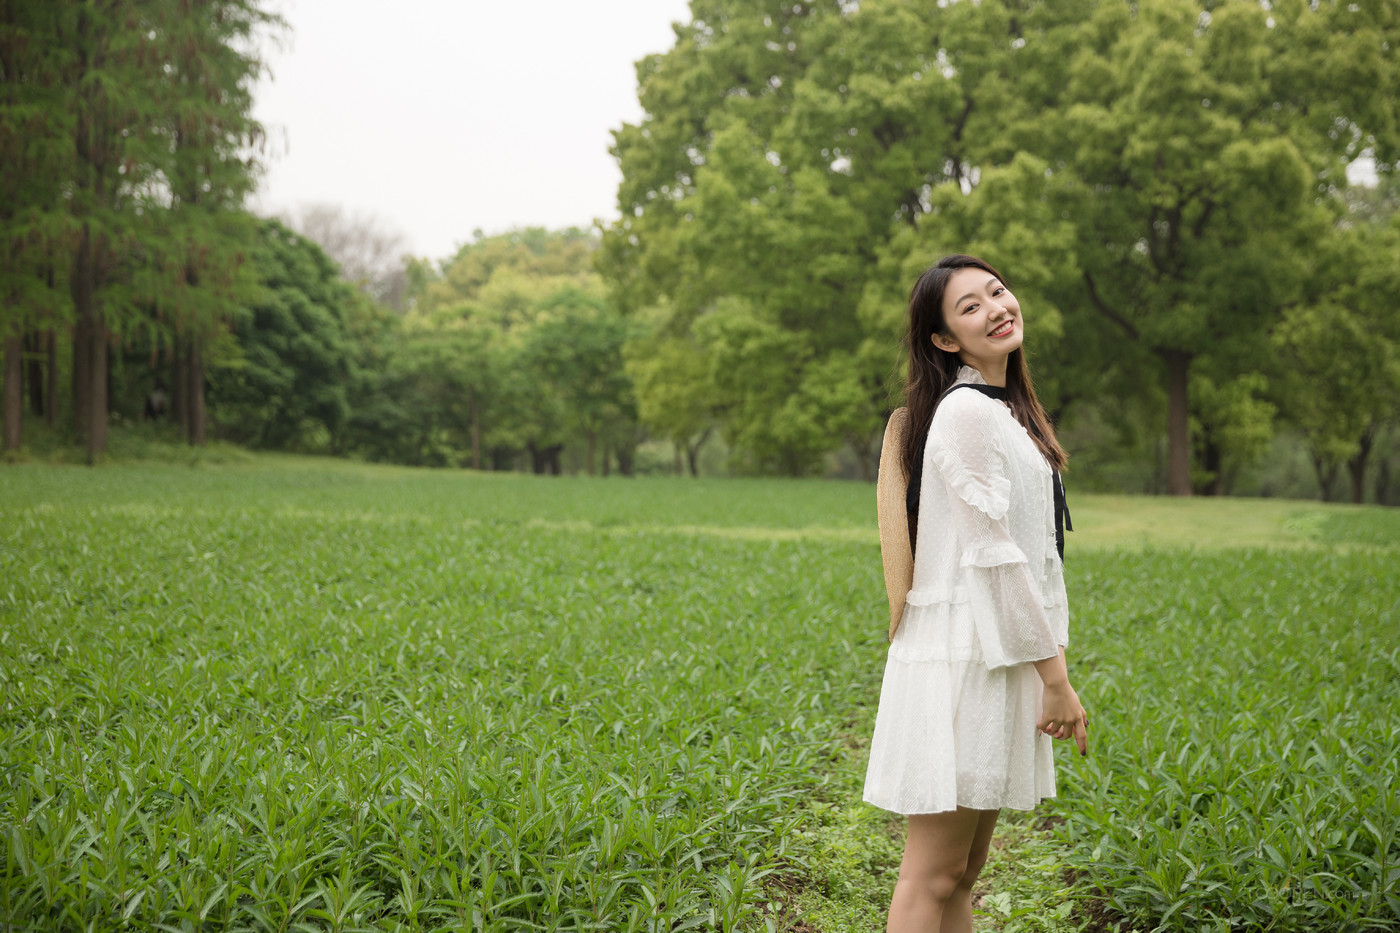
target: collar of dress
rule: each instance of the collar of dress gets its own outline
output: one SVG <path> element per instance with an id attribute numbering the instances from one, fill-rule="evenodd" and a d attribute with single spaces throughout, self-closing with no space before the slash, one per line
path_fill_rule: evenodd
<path id="1" fill-rule="evenodd" d="M 1006 389 L 1002 387 L 993 387 L 988 384 L 979 371 L 969 365 L 962 365 L 957 372 L 954 384 L 968 384 L 986 387 L 988 391 L 984 393 L 998 400 L 1004 401 L 1006 397 Z"/>
<path id="2" fill-rule="evenodd" d="M 964 364 L 960 366 L 957 372 L 955 381 L 986 385 L 986 381 L 982 376 L 980 372 L 973 367 Z"/>

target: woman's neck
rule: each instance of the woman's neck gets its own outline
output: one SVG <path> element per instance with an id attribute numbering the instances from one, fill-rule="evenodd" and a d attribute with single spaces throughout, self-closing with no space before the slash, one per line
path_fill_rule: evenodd
<path id="1" fill-rule="evenodd" d="M 976 369 L 988 385 L 1005 389 L 1008 356 L 1003 356 L 995 360 L 972 359 L 965 356 L 961 358 L 964 364 Z"/>

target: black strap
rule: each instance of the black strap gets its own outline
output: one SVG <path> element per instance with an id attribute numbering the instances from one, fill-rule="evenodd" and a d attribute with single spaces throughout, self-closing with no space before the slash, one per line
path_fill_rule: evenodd
<path id="1" fill-rule="evenodd" d="M 1074 531 L 1061 476 L 1058 471 L 1053 471 L 1053 486 L 1056 546 L 1062 561 L 1064 557 L 1065 531 Z M 906 493 L 906 508 L 911 548 L 914 549 L 921 487 L 921 472 L 917 471 L 910 479 Z M 939 401 L 939 405 L 952 392 L 961 388 L 971 388 L 988 397 L 1001 401 L 1007 398 L 1006 388 L 974 383 L 957 383 L 944 392 Z"/>
<path id="2" fill-rule="evenodd" d="M 1053 471 L 1054 506 L 1055 512 L 1055 532 L 1057 549 L 1062 562 L 1064 558 L 1065 530 L 1073 531 L 1072 521 L 1067 504 L 1065 492 L 1061 476 L 1058 471 Z"/>

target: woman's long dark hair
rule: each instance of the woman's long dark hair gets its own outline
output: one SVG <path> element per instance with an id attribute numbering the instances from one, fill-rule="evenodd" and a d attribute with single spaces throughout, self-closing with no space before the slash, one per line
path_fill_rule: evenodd
<path id="1" fill-rule="evenodd" d="M 1006 280 L 985 261 L 968 255 L 951 255 L 943 258 L 921 275 L 910 293 L 908 338 L 909 370 L 905 389 L 909 419 L 901 461 L 906 479 L 920 474 L 927 437 L 938 401 L 956 380 L 959 367 L 964 365 L 958 355 L 938 348 L 932 339 L 935 334 L 950 335 L 944 320 L 943 305 L 947 283 L 955 272 L 970 267 L 985 270 L 1005 286 Z M 1053 470 L 1063 470 L 1069 458 L 1056 439 L 1053 427 L 1035 392 L 1029 369 L 1022 349 L 1018 348 L 1009 354 L 1006 381 L 1007 398 L 1012 414 L 1023 425 Z"/>

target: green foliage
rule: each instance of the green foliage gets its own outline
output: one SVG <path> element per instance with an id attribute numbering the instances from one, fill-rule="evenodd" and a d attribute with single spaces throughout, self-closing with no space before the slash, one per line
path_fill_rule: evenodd
<path id="1" fill-rule="evenodd" d="M 256 300 L 239 312 L 233 323 L 238 348 L 211 371 L 211 397 L 221 429 L 238 441 L 261 447 L 329 450 L 342 438 L 350 415 L 350 397 L 360 379 L 349 320 L 355 306 L 368 301 L 339 279 L 338 270 L 319 247 L 272 219 L 261 223 L 255 265 L 262 286 Z"/>
<path id="2" fill-rule="evenodd" d="M 0 136 L 5 147 L 8 189 L 0 229 L 6 244 L 3 281 L 25 298 L 4 310 L 37 327 L 45 310 L 71 312 L 68 276 L 87 277 L 116 328 L 210 326 L 201 316 L 224 317 L 239 285 L 239 251 L 247 239 L 248 221 L 240 212 L 255 177 L 245 149 L 262 131 L 251 117 L 251 84 L 261 71 L 261 61 L 250 51 L 262 30 L 278 22 L 250 0 L 203 0 L 185 5 L 150 0 L 132 4 L 9 4 L 0 20 L 0 39 L 5 49 L 5 94 L 0 100 Z M 91 252 L 82 260 L 74 253 L 84 241 Z"/>
<path id="3" fill-rule="evenodd" d="M 935 28 L 905 4 L 862 4 L 858 14 L 837 2 L 749 5 L 715 2 L 693 5 L 694 21 L 680 31 L 674 50 L 639 63 L 640 98 L 647 113 L 642 123 L 617 132 L 615 149 L 625 177 L 618 195 L 623 217 L 605 233 L 600 265 L 623 312 L 663 309 L 662 333 L 706 344 L 717 380 L 715 406 L 745 469 L 809 472 L 827 452 L 848 442 L 865 461 L 882 425 L 895 342 L 880 334 L 875 353 L 857 352 L 870 334 L 854 312 L 880 247 L 917 208 L 925 172 L 945 178 L 947 141 L 955 131 L 937 118 L 954 109 L 955 97 L 924 61 Z"/>
<path id="4" fill-rule="evenodd" d="M 109 413 L 107 357 L 116 338 L 139 340 L 158 350 L 177 355 L 174 402 L 194 444 L 204 439 L 202 353 L 248 298 L 253 284 L 246 260 L 256 224 L 242 209 L 257 175 L 255 149 L 263 131 L 251 115 L 251 92 L 262 66 L 256 50 L 265 31 L 279 22 L 256 0 L 139 0 L 133 2 L 7 3 L 1 11 L 0 150 L 6 166 L 5 188 L 0 197 L 0 330 L 33 338 L 56 333 L 71 350 L 74 433 L 95 463 L 105 452 Z M 10 384 L 4 401 L 5 418 L 16 437 L 23 414 L 19 384 Z M 52 424 L 57 381 L 51 379 L 42 406 Z M 51 371 L 58 366 L 53 353 L 43 362 Z"/>
<path id="5" fill-rule="evenodd" d="M 1400 660 L 1391 636 L 1400 595 L 1393 571 L 1395 538 L 1392 533 L 1386 550 L 1339 553 L 1266 551 L 1101 553 L 1078 569 L 1071 587 L 1080 635 L 1072 651 L 1078 688 L 1092 714 L 1091 756 L 1063 770 L 1061 795 L 1051 807 L 1069 850 L 1065 858 L 1109 905 L 1132 921 L 1155 929 L 1189 931 L 1264 927 L 1280 931 L 1395 929 L 1400 923 L 1396 887 L 1400 861 L 1400 800 L 1395 796 L 1400 730 L 1394 719 Z M 1346 513 L 1330 513 L 1339 526 L 1351 524 Z"/>
<path id="6" fill-rule="evenodd" d="M 1169 0 L 1132 4 L 1088 0 L 1054 3 L 761 2 L 698 1 L 671 50 L 637 64 L 642 120 L 615 133 L 621 218 L 605 231 L 599 266 L 621 311 L 656 319 L 663 340 L 694 341 L 716 330 L 735 335 L 734 307 L 748 308 L 745 367 L 762 357 L 795 400 L 763 399 L 739 373 L 719 387 L 718 418 L 748 468 L 802 472 L 843 442 L 862 456 L 892 404 L 887 391 L 909 283 L 940 253 L 973 251 L 1005 269 L 1029 314 L 1029 345 L 1048 406 L 1067 420 L 1106 424 L 1125 438 L 1116 460 L 1140 459 L 1143 408 L 1171 406 L 1152 433 L 1170 432 L 1168 455 L 1153 466 L 1177 493 L 1190 490 L 1191 416 L 1206 461 L 1196 478 L 1227 476 L 1268 442 L 1275 391 L 1263 398 L 1256 374 L 1272 377 L 1270 334 L 1288 308 L 1304 303 L 1342 208 L 1346 164 L 1370 152 L 1384 175 L 1400 153 L 1400 127 L 1381 97 L 1357 88 L 1400 88 L 1400 67 L 1381 51 L 1400 42 L 1394 13 L 1386 4 L 1222 4 Z M 698 417 L 663 399 L 677 395 L 652 382 L 657 428 L 674 437 Z M 1386 198 L 1350 197 L 1355 211 L 1385 210 Z M 831 379 L 837 383 L 818 405 L 809 387 Z M 676 385 L 698 385 L 688 370 Z"/>
<path id="7" fill-rule="evenodd" d="M 15 468 L 0 476 L 6 512 L 0 566 L 11 588 L 0 596 L 0 678 L 5 692 L 0 925 L 26 927 L 208 924 L 263 929 L 278 923 L 381 929 L 467 925 L 481 930 L 748 928 L 765 903 L 764 881 L 792 862 L 800 801 L 823 779 L 830 735 L 869 683 L 830 675 L 883 641 L 850 607 L 875 595 L 871 544 L 790 535 L 756 525 L 753 536 L 683 531 L 671 519 L 806 522 L 854 487 L 834 485 L 811 507 L 765 481 L 742 487 L 738 502 L 717 504 L 715 487 L 664 482 L 642 506 L 617 482 L 346 469 L 308 463 L 246 472 L 110 469 L 94 475 Z M 611 515 L 632 524 L 583 531 L 570 517 Z M 799 633 L 825 632 L 819 645 Z"/>
<path id="8" fill-rule="evenodd" d="M 1400 254 L 1400 219 L 1391 218 L 1389 224 L 1359 223 L 1343 228 L 1321 253 L 1320 269 L 1308 299 L 1290 309 L 1272 335 L 1272 347 L 1281 355 L 1277 386 L 1281 412 L 1305 435 L 1325 493 L 1325 476 L 1339 465 L 1368 451 L 1382 425 L 1400 411 L 1400 327 L 1395 316 L 1394 298 L 1400 287 L 1395 257 Z M 1360 502 L 1361 489 L 1353 489 L 1353 496 Z"/>
<path id="9" fill-rule="evenodd" d="M 640 419 L 654 431 L 678 445 L 684 446 L 690 458 L 692 475 L 697 473 L 696 459 L 700 448 L 709 437 L 719 419 L 718 403 L 711 364 L 699 342 L 692 337 L 680 338 L 654 335 L 628 343 L 623 349 L 626 370 L 633 383 Z"/>
<path id="10" fill-rule="evenodd" d="M 482 301 L 504 313 L 502 323 L 511 323 L 509 312 L 520 307 L 502 294 L 533 286 L 537 293 L 551 291 L 563 284 L 586 286 L 592 278 L 591 260 L 595 244 L 587 231 L 574 228 L 551 232 L 542 228 L 526 228 L 487 238 L 478 233 L 472 242 L 462 246 L 454 257 L 444 262 L 439 275 L 419 265 L 412 277 L 415 283 L 410 299 L 415 309 L 425 313 L 466 302 Z"/>
<path id="11" fill-rule="evenodd" d="M 538 416 L 558 405 L 559 434 L 578 432 L 586 442 L 587 472 L 596 472 L 595 453 L 600 439 L 614 447 L 628 461 L 635 443 L 636 408 L 631 383 L 623 366 L 623 349 L 633 329 L 601 299 L 576 288 L 565 288 L 551 295 L 535 309 L 537 317 L 523 338 L 516 364 L 527 380 L 522 395 L 525 405 Z"/>
<path id="12" fill-rule="evenodd" d="M 235 467 L 115 466 L 102 471 L 16 466 L 0 470 L 0 735 L 0 926 L 53 929 L 154 926 L 532 929 L 765 929 L 879 929 L 899 853 L 898 825 L 856 800 L 885 641 L 871 489 L 863 484 L 716 479 L 620 481 L 433 472 L 264 455 Z M 1069 581 L 1077 615 L 1070 661 L 1094 722 L 1090 758 L 1059 753 L 1060 796 L 1036 814 L 1056 821 L 1054 842 L 1031 819 L 1006 817 L 978 900 L 980 923 L 1008 933 L 1080 931 L 1106 902 L 1127 930 L 1268 926 L 1281 930 L 1393 928 L 1397 765 L 1394 551 L 1400 532 L 1385 509 L 1311 506 L 1273 539 L 1297 538 L 1303 550 L 1082 548 L 1137 506 L 1164 543 L 1210 545 L 1197 513 L 1218 503 L 1087 498 Z M 1218 527 L 1271 524 L 1285 504 L 1240 501 Z"/>
<path id="13" fill-rule="evenodd" d="M 1228 480 L 1245 464 L 1256 461 L 1265 453 L 1274 435 L 1274 419 L 1278 410 L 1267 398 L 1268 380 L 1262 373 L 1250 372 L 1222 384 L 1199 371 L 1191 380 L 1190 389 L 1193 406 L 1199 413 L 1199 435 L 1205 439 L 1208 448 L 1197 476 L 1207 485 L 1218 481 L 1222 490 L 1228 491 Z"/>
<path id="14" fill-rule="evenodd" d="M 527 449 L 536 472 L 559 471 L 561 452 L 567 444 L 582 448 L 586 471 L 596 472 L 600 447 L 605 471 L 612 457 L 628 473 L 638 440 L 636 405 L 621 351 L 636 330 L 607 305 L 592 265 L 594 242 L 578 229 L 552 232 L 533 228 L 474 240 L 436 275 L 418 265 L 414 304 L 389 363 L 381 397 L 393 398 L 409 426 L 387 424 L 364 437 L 361 447 L 375 457 L 419 464 L 510 467 Z"/>

